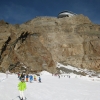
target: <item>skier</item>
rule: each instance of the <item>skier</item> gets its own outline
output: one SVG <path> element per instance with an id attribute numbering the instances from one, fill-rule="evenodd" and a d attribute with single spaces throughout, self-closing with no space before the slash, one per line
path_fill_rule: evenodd
<path id="1" fill-rule="evenodd" d="M 30 82 L 31 84 L 33 80 L 33 76 L 31 75 L 30 75 Z"/>
<path id="2" fill-rule="evenodd" d="M 20 100 L 25 100 L 24 92 L 26 89 L 26 84 L 24 80 L 24 77 L 23 79 L 22 77 L 21 82 L 18 83 L 18 88 L 20 95 Z"/>
<path id="3" fill-rule="evenodd" d="M 36 79 L 36 75 L 34 75 L 34 81 L 38 81 Z"/>
<path id="4" fill-rule="evenodd" d="M 39 77 L 38 81 L 41 83 L 41 78 Z"/>
<path id="5" fill-rule="evenodd" d="M 22 78 L 25 78 L 25 74 L 22 73 L 20 77 L 20 81 Z"/>
<path id="6" fill-rule="evenodd" d="M 28 82 L 29 75 L 27 73 L 26 78 L 26 82 Z"/>
<path id="7" fill-rule="evenodd" d="M 60 78 L 60 75 L 57 76 Z"/>
<path id="8" fill-rule="evenodd" d="M 20 73 L 18 73 L 18 78 L 20 78 Z"/>

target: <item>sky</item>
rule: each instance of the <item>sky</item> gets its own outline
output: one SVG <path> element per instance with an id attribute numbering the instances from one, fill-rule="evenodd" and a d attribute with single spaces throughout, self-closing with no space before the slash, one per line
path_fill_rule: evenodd
<path id="1" fill-rule="evenodd" d="M 24 96 L 28 99 L 25 100 L 100 100 L 100 79 L 98 78 L 91 78 L 84 76 L 77 76 L 74 74 L 65 74 L 60 76 L 60 78 L 57 76 L 55 76 L 45 71 L 44 71 L 40 73 L 41 81 L 43 82 L 39 83 L 38 80 L 38 76 L 36 77 L 37 79 L 37 81 L 33 81 L 31 84 L 30 81 L 26 82 L 27 88 L 24 92 Z M 2 73 L 0 73 L 0 100 L 19 100 L 18 95 L 19 97 L 18 84 L 21 81 L 17 78 L 19 77 L 15 74 L 8 74 L 8 77 L 6 77 L 6 74 Z M 70 75 L 70 78 L 67 76 Z"/>
<path id="2" fill-rule="evenodd" d="M 0 20 L 3 20 L 11 24 L 21 24 L 33 19 L 37 16 L 46 16 L 57 17 L 59 13 L 66 10 L 71 11 L 74 13 L 79 14 L 83 14 L 83 15 L 88 17 L 92 22 L 96 24 L 100 24 L 100 12 L 99 14 L 100 8 L 100 0 L 1 0 L 0 3 Z"/>
<path id="3" fill-rule="evenodd" d="M 31 84 L 29 79 L 28 78 L 28 82 L 26 82 L 27 88 L 24 92 L 24 96 L 28 99 L 25 100 L 100 100 L 100 78 L 99 78 L 95 76 L 90 77 L 87 75 L 88 76 L 77 75 L 73 73 L 63 73 L 55 76 L 50 73 L 46 71 L 43 71 L 37 74 L 40 74 L 41 79 L 41 83 L 39 83 L 38 78 L 40 77 L 35 75 L 36 77 L 36 81 L 33 80 Z M 8 75 L 4 73 L 0 73 L 0 100 L 19 100 L 18 95 L 19 97 L 18 84 L 21 81 L 18 79 L 18 75 L 14 73 L 9 73 Z M 63 65 L 59 63 L 57 63 L 56 67 L 63 67 L 67 68 L 71 70 L 75 70 L 78 71 L 80 70 L 72 66 L 66 65 L 68 66 Z M 33 76 L 34 77 L 34 74 L 32 74 Z M 26 81 L 26 79 L 24 80 Z"/>

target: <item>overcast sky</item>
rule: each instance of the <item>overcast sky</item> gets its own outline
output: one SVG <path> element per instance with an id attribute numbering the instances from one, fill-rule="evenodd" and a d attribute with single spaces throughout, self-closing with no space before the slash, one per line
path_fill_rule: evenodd
<path id="1" fill-rule="evenodd" d="M 71 11 L 77 14 L 83 14 L 83 15 L 88 17 L 92 22 L 96 24 L 100 24 L 100 0 L 0 0 L 0 20 L 3 20 L 11 24 L 20 24 L 32 19 L 36 17 L 37 16 L 52 16 L 56 17 L 60 12 L 66 10 Z"/>

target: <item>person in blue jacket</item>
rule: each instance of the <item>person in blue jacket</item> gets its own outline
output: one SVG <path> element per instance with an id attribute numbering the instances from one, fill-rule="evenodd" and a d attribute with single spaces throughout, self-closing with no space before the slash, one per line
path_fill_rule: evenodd
<path id="1" fill-rule="evenodd" d="M 29 75 L 27 73 L 26 78 L 26 82 L 28 82 Z"/>
<path id="2" fill-rule="evenodd" d="M 30 84 L 33 80 L 33 77 L 34 76 L 30 75 Z"/>

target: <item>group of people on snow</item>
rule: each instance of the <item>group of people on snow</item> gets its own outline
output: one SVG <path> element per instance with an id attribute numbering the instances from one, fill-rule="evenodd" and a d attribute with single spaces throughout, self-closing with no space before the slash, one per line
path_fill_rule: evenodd
<path id="1" fill-rule="evenodd" d="M 28 82 L 30 81 L 31 84 L 33 80 L 36 81 L 37 81 L 37 77 L 38 76 L 34 75 L 34 79 L 32 74 L 28 75 L 30 74 L 26 74 L 26 75 L 22 73 L 23 74 L 18 73 L 18 77 L 20 81 L 23 77 L 25 81 Z M 39 75 L 38 79 L 38 82 L 41 82 L 41 77 Z"/>
<path id="2" fill-rule="evenodd" d="M 30 84 L 33 80 L 33 75 L 32 74 L 28 75 L 29 74 L 26 75 L 22 73 L 23 74 L 18 73 L 18 77 L 20 81 L 18 84 L 18 89 L 20 94 L 19 98 L 20 96 L 20 100 L 25 100 L 24 92 L 26 89 L 27 88 L 26 83 L 27 82 L 30 80 Z M 34 75 L 34 81 L 37 81 L 36 75 Z M 38 81 L 41 82 L 41 78 L 40 75 Z M 25 80 L 26 78 L 26 82 Z"/>

